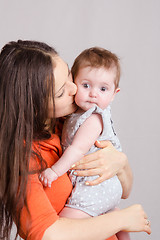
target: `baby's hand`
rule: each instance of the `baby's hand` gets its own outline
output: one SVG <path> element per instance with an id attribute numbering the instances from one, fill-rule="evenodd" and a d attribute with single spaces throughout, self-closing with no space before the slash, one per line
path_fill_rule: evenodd
<path id="1" fill-rule="evenodd" d="M 58 175 L 50 168 L 48 168 L 42 172 L 39 176 L 39 178 L 43 185 L 46 187 L 49 186 L 47 187 L 51 187 L 52 182 L 56 180 L 58 177 Z"/>

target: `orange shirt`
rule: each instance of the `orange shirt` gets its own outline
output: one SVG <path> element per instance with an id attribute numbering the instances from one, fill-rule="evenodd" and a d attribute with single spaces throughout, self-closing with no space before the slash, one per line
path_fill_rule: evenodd
<path id="1" fill-rule="evenodd" d="M 24 206 L 21 212 L 20 220 L 21 226 L 19 234 L 23 239 L 27 236 L 28 240 L 41 240 L 46 229 L 50 226 L 59 218 L 58 214 L 64 206 L 66 201 L 70 194 L 72 189 L 72 185 L 66 173 L 65 174 L 52 183 L 52 188 L 45 188 L 41 183 L 38 178 L 38 174 L 31 174 L 28 179 L 27 188 L 27 199 L 28 209 Z M 48 167 L 50 167 L 58 160 L 62 153 L 61 147 L 60 145 L 60 141 L 57 135 L 53 135 L 49 140 L 42 141 L 39 143 L 34 143 L 34 147 L 39 150 L 40 153 L 47 163 Z M 30 170 L 37 169 L 39 165 L 38 159 L 30 159 Z M 115 236 L 112 237 L 107 240 L 116 240 Z"/>
<path id="2" fill-rule="evenodd" d="M 118 240 L 118 237 L 117 239 L 116 235 L 113 236 L 105 240 Z"/>
<path id="3" fill-rule="evenodd" d="M 27 192 L 27 201 L 29 214 L 25 206 L 23 207 L 20 220 L 21 224 L 21 228 L 19 234 L 23 239 L 28 233 L 28 240 L 40 240 L 42 237 L 46 229 L 50 226 L 59 218 L 58 214 L 64 206 L 67 199 L 70 194 L 72 189 L 72 185 L 66 173 L 65 174 L 52 183 L 52 188 L 45 188 L 41 183 L 38 178 L 38 174 L 33 174 L 28 177 Z M 34 145 L 40 152 L 42 156 L 50 167 L 58 160 L 62 153 L 61 147 L 60 145 L 60 141 L 57 135 L 52 135 L 51 139 L 39 143 L 41 144 L 35 143 Z M 38 160 L 31 159 L 30 164 L 30 170 L 38 168 Z"/>

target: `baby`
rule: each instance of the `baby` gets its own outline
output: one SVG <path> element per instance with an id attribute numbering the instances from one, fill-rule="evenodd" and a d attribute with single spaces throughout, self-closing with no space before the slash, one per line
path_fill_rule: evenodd
<path id="1" fill-rule="evenodd" d="M 97 151 L 98 149 L 94 144 L 96 140 L 110 140 L 117 150 L 121 151 L 120 143 L 113 128 L 111 117 L 110 105 L 118 91 L 119 93 L 120 67 L 119 60 L 117 56 L 106 49 L 95 47 L 83 51 L 75 60 L 71 70 L 74 82 L 77 86 L 77 92 L 75 96 L 75 101 L 78 107 L 78 110 L 67 118 L 64 124 L 62 135 L 62 144 L 64 152 L 62 156 L 51 168 L 47 168 L 41 175 L 41 180 L 46 185 L 51 186 L 51 183 L 70 169 L 73 164 L 81 159 L 85 155 Z M 65 207 L 61 213 L 61 217 L 80 218 L 100 215 L 114 209 L 119 204 L 122 194 L 122 189 L 121 184 L 117 176 L 115 176 L 95 186 L 88 186 L 88 182 L 97 178 L 98 176 L 83 177 L 75 175 L 73 170 L 71 170 L 69 175 L 73 185 L 72 193 L 67 202 Z M 123 238 L 120 235 L 119 239 L 130 239 L 128 234 L 124 234 Z"/>

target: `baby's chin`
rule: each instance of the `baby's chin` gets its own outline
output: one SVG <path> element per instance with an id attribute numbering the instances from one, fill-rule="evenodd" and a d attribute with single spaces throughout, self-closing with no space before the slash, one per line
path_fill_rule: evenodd
<path id="1" fill-rule="evenodd" d="M 85 111 L 87 111 L 91 108 L 97 106 L 97 104 L 93 103 L 89 103 L 84 106 L 81 106 L 81 109 Z"/>

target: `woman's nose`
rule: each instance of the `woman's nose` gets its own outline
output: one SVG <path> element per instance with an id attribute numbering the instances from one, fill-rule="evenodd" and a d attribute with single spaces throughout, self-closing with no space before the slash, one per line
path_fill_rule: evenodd
<path id="1" fill-rule="evenodd" d="M 70 84 L 69 89 L 69 93 L 71 96 L 76 94 L 77 90 L 77 88 L 76 84 L 71 81 Z"/>

